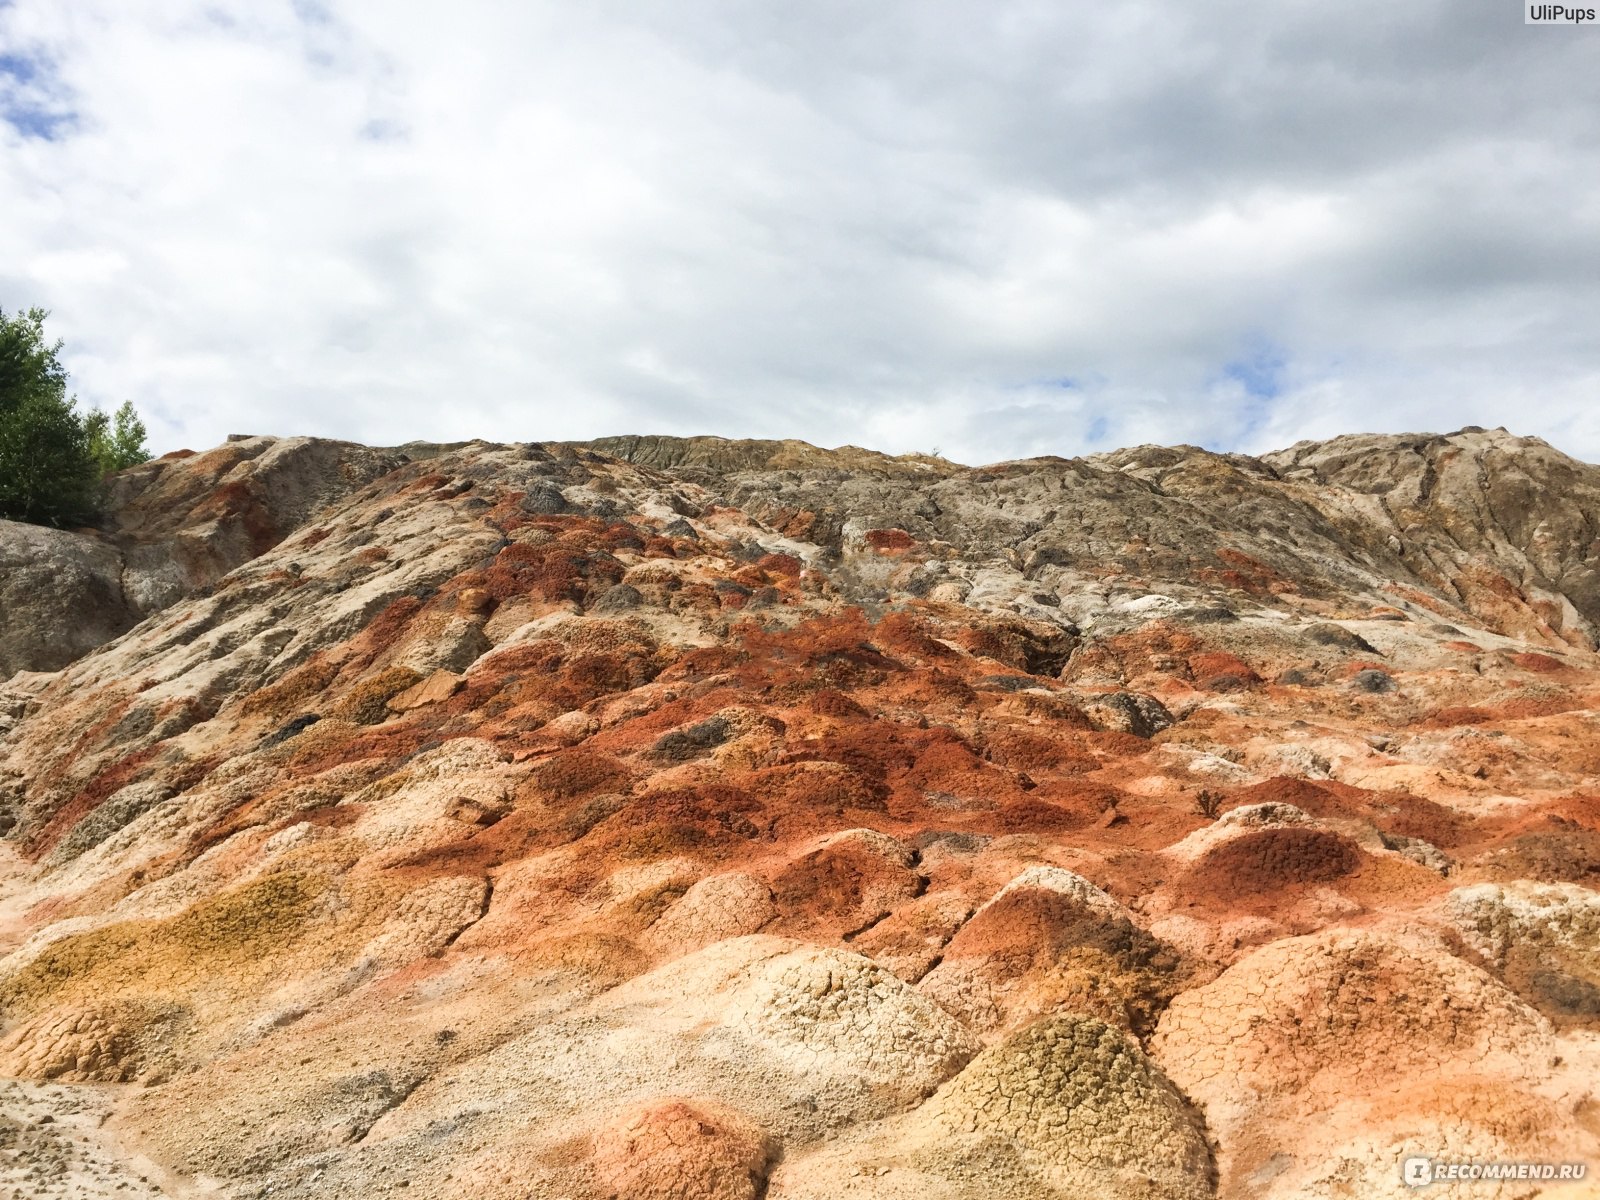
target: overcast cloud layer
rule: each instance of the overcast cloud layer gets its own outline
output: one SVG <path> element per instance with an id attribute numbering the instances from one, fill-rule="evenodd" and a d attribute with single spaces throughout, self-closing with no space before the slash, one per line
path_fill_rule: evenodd
<path id="1" fill-rule="evenodd" d="M 0 7 L 0 308 L 49 307 L 81 402 L 113 405 L 129 397 L 147 414 L 156 450 L 209 446 L 232 432 L 314 433 L 368 441 L 583 438 L 630 431 L 792 437 L 981 461 L 1157 441 L 1256 451 L 1338 433 L 1504 425 L 1600 460 L 1600 28 L 1527 27 L 1517 0 L 1385 0 L 1071 4 L 993 0 L 558 2 L 358 0 L 16 0 Z"/>

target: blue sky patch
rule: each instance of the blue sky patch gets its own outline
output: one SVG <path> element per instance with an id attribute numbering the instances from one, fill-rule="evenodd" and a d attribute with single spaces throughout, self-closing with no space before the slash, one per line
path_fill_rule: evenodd
<path id="1" fill-rule="evenodd" d="M 72 122 L 71 114 L 59 114 L 12 103 L 8 100 L 0 100 L 0 118 L 12 126 L 25 136 L 53 142 Z"/>
<path id="2" fill-rule="evenodd" d="M 0 75 L 8 76 L 17 83 L 26 85 L 34 80 L 38 72 L 36 62 L 24 56 L 11 54 L 0 54 Z"/>
<path id="3" fill-rule="evenodd" d="M 0 118 L 27 137 L 53 141 L 76 121 L 76 114 L 52 102 L 52 93 L 59 91 L 47 63 L 40 59 L 9 53 L 0 55 Z"/>
<path id="4" fill-rule="evenodd" d="M 1285 389 L 1284 374 L 1288 363 L 1283 347 L 1268 338 L 1255 338 L 1247 352 L 1223 365 L 1218 380 L 1236 383 L 1243 389 L 1246 399 L 1231 415 L 1230 428 L 1220 429 L 1216 443 L 1202 443 L 1206 449 L 1218 450 L 1239 445 L 1267 424 L 1271 417 L 1273 402 Z"/>
<path id="5" fill-rule="evenodd" d="M 1265 399 L 1275 398 L 1282 390 L 1282 376 L 1286 363 L 1282 349 L 1272 342 L 1263 340 L 1253 347 L 1249 354 L 1225 364 L 1222 369 L 1222 377 L 1238 382 L 1250 396 Z"/>
<path id="6" fill-rule="evenodd" d="M 331 25 L 333 21 L 332 14 L 327 5 L 317 0 L 291 0 L 291 8 L 298 19 L 307 24 L 322 25 Z"/>
<path id="7" fill-rule="evenodd" d="M 405 126 L 398 121 L 381 118 L 375 118 L 368 121 L 358 129 L 358 134 L 363 140 L 379 142 L 388 142 L 405 141 L 407 132 Z"/>

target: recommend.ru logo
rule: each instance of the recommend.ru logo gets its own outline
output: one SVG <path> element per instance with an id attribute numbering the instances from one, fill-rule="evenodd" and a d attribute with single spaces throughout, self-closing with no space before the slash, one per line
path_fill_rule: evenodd
<path id="1" fill-rule="evenodd" d="M 1450 1160 L 1413 1155 L 1402 1162 L 1402 1181 L 1409 1186 L 1419 1188 L 1436 1183 L 1467 1182 L 1535 1181 L 1540 1182 L 1571 1182 L 1585 1179 L 1588 1164 L 1580 1162 L 1554 1163 L 1550 1162 Z"/>

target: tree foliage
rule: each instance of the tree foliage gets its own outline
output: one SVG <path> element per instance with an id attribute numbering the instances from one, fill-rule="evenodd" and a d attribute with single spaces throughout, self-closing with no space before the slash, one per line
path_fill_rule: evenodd
<path id="1" fill-rule="evenodd" d="M 111 417 L 101 409 L 92 410 L 84 420 L 90 441 L 90 451 L 103 472 L 108 474 L 148 461 L 151 456 L 146 445 L 147 430 L 130 401 L 125 401 Z"/>
<path id="2" fill-rule="evenodd" d="M 112 417 L 97 409 L 83 416 L 67 393 L 67 373 L 59 359 L 62 342 L 48 343 L 43 330 L 46 311 L 36 307 L 9 317 L 0 308 L 0 518 L 63 526 L 83 523 L 95 517 L 107 473 L 148 460 L 145 428 L 130 402 L 125 402 Z"/>

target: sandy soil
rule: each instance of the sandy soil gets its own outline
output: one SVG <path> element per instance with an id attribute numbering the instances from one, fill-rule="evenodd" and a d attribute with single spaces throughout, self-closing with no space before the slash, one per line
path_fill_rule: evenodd
<path id="1" fill-rule="evenodd" d="M 154 1182 L 137 1158 L 129 1155 L 102 1126 L 121 1089 L 105 1087 L 38 1085 L 0 1079 L 0 1200 L 98 1200 L 115 1197 L 119 1200 L 137 1200 L 193 1194 L 167 1191 Z"/>

